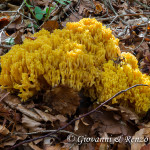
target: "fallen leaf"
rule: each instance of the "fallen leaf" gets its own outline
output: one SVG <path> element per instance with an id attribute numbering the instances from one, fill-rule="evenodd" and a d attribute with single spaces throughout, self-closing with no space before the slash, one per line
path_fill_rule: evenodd
<path id="1" fill-rule="evenodd" d="M 150 144 L 149 144 L 147 145 L 146 145 L 140 148 L 142 149 L 139 150 L 150 150 Z"/>
<path id="2" fill-rule="evenodd" d="M 22 18 L 19 14 L 19 16 L 16 16 L 14 21 L 8 26 L 7 30 L 12 31 L 16 31 L 16 28 L 18 30 L 25 27 L 25 23 L 22 23 Z"/>
<path id="3" fill-rule="evenodd" d="M 46 145 L 44 146 L 44 150 L 61 150 L 61 145 L 60 144 L 56 144 L 55 146 Z"/>
<path id="4" fill-rule="evenodd" d="M 0 29 L 4 28 L 7 24 L 8 26 L 9 20 L 10 22 L 10 17 L 8 16 L 4 16 L 0 17 Z"/>
<path id="5" fill-rule="evenodd" d="M 83 13 L 84 9 L 88 11 L 89 12 L 94 12 L 94 7 L 95 7 L 93 2 L 89 0 L 81 0 L 80 2 L 79 9 L 78 13 L 81 15 L 82 13 L 84 17 L 86 15 Z"/>
<path id="6" fill-rule="evenodd" d="M 52 122 L 52 125 L 54 121 L 58 120 L 62 122 L 66 122 L 67 120 L 67 118 L 62 115 L 58 115 L 54 116 L 50 114 L 43 112 L 41 110 L 34 108 L 34 109 L 41 117 L 45 122 L 49 121 Z"/>
<path id="7" fill-rule="evenodd" d="M 1 125 L 0 126 L 0 134 L 5 135 L 6 136 L 9 132 L 9 131 L 5 126 Z"/>
<path id="8" fill-rule="evenodd" d="M 131 150 L 142 150 L 140 149 L 147 144 L 144 142 L 149 142 L 150 136 L 150 128 L 143 128 L 141 129 L 135 133 L 133 137 L 131 138 L 135 139 L 139 139 L 142 141 L 140 142 L 131 142 Z"/>
<path id="9" fill-rule="evenodd" d="M 59 27 L 59 25 L 57 21 L 53 20 L 50 20 L 46 22 L 40 27 L 43 28 L 46 30 L 50 31 L 52 34 L 53 30 L 60 28 Z"/>
<path id="10" fill-rule="evenodd" d="M 102 5 L 99 1 L 95 1 L 93 2 L 95 6 L 94 14 L 96 14 L 97 15 L 101 13 L 102 15 L 103 9 Z"/>
<path id="11" fill-rule="evenodd" d="M 32 143 L 34 142 L 30 142 L 29 145 L 33 150 L 43 150 L 34 144 Z"/>
<path id="12" fill-rule="evenodd" d="M 42 125 L 41 123 L 34 120 L 25 115 L 23 115 L 22 120 L 23 127 L 24 126 L 27 128 L 32 128 L 30 129 L 38 127 Z"/>
<path id="13" fill-rule="evenodd" d="M 134 120 L 136 124 L 138 123 L 140 119 L 138 115 L 134 112 L 129 109 L 126 108 L 122 106 L 119 106 L 122 118 L 127 121 L 130 120 Z"/>
<path id="14" fill-rule="evenodd" d="M 66 86 L 59 86 L 55 88 L 54 87 L 51 91 L 47 91 L 44 95 L 43 101 L 45 102 L 47 106 L 49 106 L 54 110 L 55 110 L 60 113 L 60 114 L 65 115 L 67 114 L 71 116 L 72 115 L 76 112 L 77 108 L 78 107 L 80 102 L 80 98 L 78 94 L 79 93 L 73 90 L 73 89 Z"/>

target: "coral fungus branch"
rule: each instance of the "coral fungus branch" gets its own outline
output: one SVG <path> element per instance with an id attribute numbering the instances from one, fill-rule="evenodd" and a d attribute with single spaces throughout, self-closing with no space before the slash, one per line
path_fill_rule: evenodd
<path id="1" fill-rule="evenodd" d="M 51 136 L 53 134 L 57 133 L 62 130 L 63 130 L 68 126 L 75 122 L 75 121 L 80 120 L 80 119 L 85 117 L 95 112 L 104 105 L 111 101 L 112 99 L 123 93 L 128 91 L 129 90 L 138 86 L 147 86 L 149 85 L 141 84 L 137 84 L 135 85 L 130 87 L 117 93 L 113 96 L 104 102 L 102 103 L 97 107 L 91 111 L 89 111 L 89 112 L 82 115 L 72 120 L 64 126 L 58 129 L 53 132 L 51 132 L 45 135 L 41 136 L 31 139 L 23 141 L 15 145 L 8 149 L 8 150 L 12 150 L 17 147 L 26 143 L 29 143 L 37 140 L 42 139 L 46 137 Z"/>

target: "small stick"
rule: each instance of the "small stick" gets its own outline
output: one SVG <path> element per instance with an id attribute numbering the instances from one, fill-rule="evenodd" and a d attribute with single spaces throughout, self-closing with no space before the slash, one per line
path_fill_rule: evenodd
<path id="1" fill-rule="evenodd" d="M 2 32 L 6 29 L 7 29 L 8 26 L 13 22 L 17 15 L 24 5 L 24 0 L 21 5 L 17 11 L 13 18 L 9 23 L 9 24 L 2 29 L 1 28 L 0 32 Z"/>
<path id="2" fill-rule="evenodd" d="M 123 14 L 116 16 L 109 17 L 105 18 L 95 18 L 99 21 L 107 21 L 115 18 L 115 17 L 119 18 L 117 17 L 129 16 L 133 16 L 146 15 L 150 15 L 150 13 L 148 12 L 146 13 L 142 13 L 128 14 Z"/>
<path id="3" fill-rule="evenodd" d="M 4 45 L 0 44 L 0 48 L 4 48 L 9 49 L 13 46 L 8 45 Z"/>
<path id="4" fill-rule="evenodd" d="M 143 42 L 144 42 L 145 38 L 146 35 L 148 30 L 149 18 L 148 19 L 146 27 L 146 30 L 142 39 L 142 40 L 139 45 L 135 48 L 129 51 L 134 51 L 140 47 Z"/>
<path id="5" fill-rule="evenodd" d="M 150 6 L 149 8 L 146 4 L 144 4 L 137 0 L 134 0 L 136 3 L 140 5 L 149 10 L 150 10 Z"/>

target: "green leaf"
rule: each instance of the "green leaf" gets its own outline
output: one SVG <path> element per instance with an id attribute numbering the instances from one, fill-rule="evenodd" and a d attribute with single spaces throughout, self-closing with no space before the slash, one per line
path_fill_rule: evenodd
<path id="1" fill-rule="evenodd" d="M 59 3 L 64 5 L 68 5 L 66 3 L 65 4 L 63 0 L 55 0 Z"/>
<path id="2" fill-rule="evenodd" d="M 46 14 L 46 11 L 42 10 L 41 14 L 42 12 L 42 14 Z"/>
<path id="3" fill-rule="evenodd" d="M 34 28 L 37 29 L 39 28 L 39 26 L 34 24 Z"/>
<path id="4" fill-rule="evenodd" d="M 36 6 L 34 10 L 36 14 L 41 13 L 42 13 L 42 9 L 40 7 Z"/>
<path id="5" fill-rule="evenodd" d="M 6 39 L 5 40 L 6 44 L 10 45 L 14 45 L 15 44 L 14 40 L 15 39 L 11 37 Z"/>
<path id="6" fill-rule="evenodd" d="M 46 14 L 48 14 L 49 10 L 48 6 L 46 9 Z"/>
<path id="7" fill-rule="evenodd" d="M 31 26 L 31 23 L 27 25 L 28 28 L 32 27 Z"/>
<path id="8" fill-rule="evenodd" d="M 43 18 L 43 14 L 41 13 L 42 14 L 39 13 L 35 15 L 36 19 L 41 20 Z"/>
<path id="9" fill-rule="evenodd" d="M 67 0 L 65 1 L 70 4 L 72 2 Z"/>

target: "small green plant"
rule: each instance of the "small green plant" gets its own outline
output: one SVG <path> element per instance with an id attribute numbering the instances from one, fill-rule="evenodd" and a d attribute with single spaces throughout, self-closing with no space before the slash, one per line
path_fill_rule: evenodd
<path id="1" fill-rule="evenodd" d="M 67 5 L 67 3 L 71 3 L 71 1 L 67 0 L 54 0 L 57 2 L 63 5 Z"/>
<path id="2" fill-rule="evenodd" d="M 44 10 L 43 10 L 39 7 L 38 6 L 34 7 L 32 5 L 28 4 L 26 0 L 24 0 L 25 3 L 28 8 L 32 14 L 35 18 L 35 19 L 40 20 L 42 20 L 44 17 L 44 15 L 46 19 L 47 18 L 49 17 L 51 12 L 52 12 L 53 9 L 55 9 L 55 7 L 48 7 Z"/>
<path id="3" fill-rule="evenodd" d="M 6 39 L 5 40 L 6 44 L 10 45 L 14 45 L 15 44 L 14 39 L 15 38 L 10 37 Z"/>

